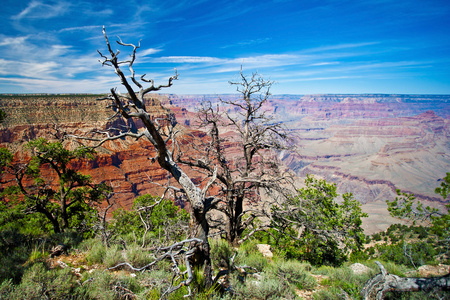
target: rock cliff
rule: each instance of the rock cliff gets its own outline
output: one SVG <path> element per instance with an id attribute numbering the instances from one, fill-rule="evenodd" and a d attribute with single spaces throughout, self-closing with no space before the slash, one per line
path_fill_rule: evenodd
<path id="1" fill-rule="evenodd" d="M 0 109 L 6 112 L 7 117 L 4 123 L 0 125 L 0 147 L 7 147 L 16 153 L 16 158 L 20 159 L 24 152 L 23 147 L 25 143 L 38 137 L 44 137 L 48 139 L 54 139 L 57 130 L 76 135 L 81 135 L 95 129 L 102 130 L 112 126 L 117 127 L 128 125 L 137 129 L 143 125 L 122 120 L 107 121 L 112 113 L 104 101 L 98 101 L 99 95 L 36 95 L 12 96 L 0 95 Z M 158 184 L 165 182 L 167 174 L 156 163 L 152 163 L 150 158 L 155 156 L 154 149 L 149 141 L 142 139 L 137 142 L 125 140 L 110 141 L 97 150 L 99 155 L 95 160 L 80 162 L 74 166 L 78 170 L 84 174 L 90 174 L 95 182 L 105 181 L 111 184 L 114 188 L 118 205 L 125 208 L 130 208 L 135 197 L 147 193 L 159 194 L 162 189 Z M 163 118 L 174 114 L 170 110 L 163 108 L 157 98 L 148 98 L 145 104 L 149 107 L 153 118 Z M 66 142 L 75 148 L 76 142 Z"/>
<path id="2" fill-rule="evenodd" d="M 419 199 L 435 204 L 442 200 L 433 193 L 434 189 L 446 172 L 450 172 L 450 96 L 428 95 L 276 95 L 263 108 L 275 114 L 280 122 L 284 122 L 294 136 L 296 151 L 287 151 L 279 153 L 280 158 L 302 178 L 308 173 L 321 176 L 337 184 L 339 192 L 353 192 L 358 200 L 365 204 L 394 198 L 396 188 L 416 194 Z M 0 108 L 6 112 L 8 117 L 0 128 L 0 144 L 20 153 L 25 142 L 38 136 L 52 137 L 55 127 L 70 133 L 81 134 L 94 129 L 104 129 L 112 124 L 108 119 L 111 113 L 104 103 L 97 101 L 98 95 L 0 95 Z M 99 156 L 95 161 L 85 162 L 77 166 L 82 172 L 91 174 L 95 181 L 110 181 L 120 193 L 119 200 L 121 206 L 129 208 L 135 196 L 145 193 L 157 193 L 159 187 L 149 181 L 164 182 L 167 175 L 150 159 L 154 154 L 151 144 L 143 139 L 138 142 L 119 140 L 107 144 L 99 150 Z M 179 124 L 197 130 L 202 128 L 195 128 L 195 108 L 201 100 L 217 101 L 218 95 L 153 95 L 147 100 L 155 118 L 174 114 Z M 141 124 L 127 123 L 123 120 L 116 120 L 114 126 L 126 125 L 139 128 Z M 222 95 L 219 97 L 237 97 L 237 95 Z"/>

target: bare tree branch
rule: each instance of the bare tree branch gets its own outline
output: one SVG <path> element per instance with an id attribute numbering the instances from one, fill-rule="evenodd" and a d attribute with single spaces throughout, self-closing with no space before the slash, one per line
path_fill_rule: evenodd
<path id="1" fill-rule="evenodd" d="M 417 291 L 450 291 L 450 277 L 447 275 L 442 277 L 420 278 L 403 278 L 396 275 L 389 274 L 380 262 L 376 261 L 381 273 L 367 281 L 360 293 L 361 297 L 366 300 L 379 299 L 384 299 L 385 293 L 394 291 L 398 292 Z"/>

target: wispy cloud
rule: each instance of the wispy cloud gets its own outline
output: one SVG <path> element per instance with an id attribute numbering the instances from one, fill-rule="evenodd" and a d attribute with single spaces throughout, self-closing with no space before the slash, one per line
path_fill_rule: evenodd
<path id="1" fill-rule="evenodd" d="M 157 63 L 219 63 L 225 61 L 223 60 L 218 58 L 212 57 L 189 56 L 169 56 L 165 57 L 155 58 L 153 61 Z"/>
<path id="2" fill-rule="evenodd" d="M 88 26 L 80 26 L 64 28 L 59 30 L 58 33 L 70 32 L 79 31 L 84 31 L 96 29 L 101 29 L 103 25 L 90 25 Z"/>
<path id="3" fill-rule="evenodd" d="M 5 36 L 4 36 L 0 34 L 0 46 L 1 46 L 20 47 L 24 45 L 28 37 L 28 36 L 9 37 Z"/>
<path id="4" fill-rule="evenodd" d="M 53 61 L 49 61 L 37 63 L 11 61 L 9 60 L 0 59 L 0 74 L 4 75 L 8 75 L 15 74 L 16 76 L 20 76 L 34 78 L 52 78 L 52 73 L 61 65 Z"/>
<path id="5" fill-rule="evenodd" d="M 139 56 L 142 57 L 143 57 L 155 54 L 162 51 L 161 49 L 151 48 L 143 50 L 142 49 L 139 53 Z"/>
<path id="6" fill-rule="evenodd" d="M 57 79 L 23 78 L 12 78 L 0 77 L 0 84 L 6 84 L 19 87 L 23 91 L 35 93 L 46 93 L 50 90 L 54 93 L 65 93 L 69 92 L 86 93 L 102 93 L 109 90 L 109 88 L 115 84 L 116 80 L 115 76 L 109 77 L 97 77 L 90 79 L 75 80 L 65 79 Z"/>
<path id="7" fill-rule="evenodd" d="M 404 1 L 386 0 L 363 0 L 356 2 L 337 0 L 315 1 L 272 0 L 262 3 L 255 0 L 244 1 L 208 0 L 127 1 L 45 0 L 9 1 L 0 14 L 0 72 L 1 76 L 0 93 L 8 91 L 10 85 L 32 92 L 31 88 L 52 92 L 66 88 L 67 92 L 92 89 L 96 91 L 119 85 L 112 70 L 100 66 L 96 50 L 107 51 L 100 28 L 105 25 L 113 50 L 120 49 L 120 60 L 128 59 L 130 47 L 122 48 L 115 43 L 115 36 L 119 36 L 127 43 L 137 43 L 142 39 L 142 48 L 138 50 L 135 68 L 136 72 L 147 73 L 154 79 L 164 81 L 176 67 L 181 75 L 172 91 L 199 93 L 222 90 L 242 66 L 245 72 L 257 71 L 279 82 L 281 87 L 294 91 L 297 85 L 323 87 L 325 93 L 328 82 L 358 85 L 365 80 L 368 87 L 374 79 L 392 78 L 390 84 L 400 77 L 439 83 L 443 89 L 449 90 L 448 83 L 450 79 L 449 66 L 450 29 L 447 25 L 450 12 L 450 4 L 438 1 L 431 5 L 419 0 Z M 97 85 L 87 78 L 100 81 Z M 109 74 L 104 79 L 101 74 Z"/>
<path id="8" fill-rule="evenodd" d="M 251 46 L 252 46 L 269 42 L 272 39 L 270 38 L 261 38 L 259 39 L 252 39 L 246 40 L 233 44 L 223 46 L 220 48 L 225 49 L 234 47 Z"/>
<path id="9" fill-rule="evenodd" d="M 351 49 L 372 46 L 381 43 L 378 41 L 373 41 L 371 42 L 365 42 L 353 43 L 339 44 L 324 46 L 308 49 L 301 51 L 305 53 L 318 52 L 324 52 L 340 50 L 345 49 Z"/>
<path id="10" fill-rule="evenodd" d="M 308 65 L 310 66 L 323 66 L 336 65 L 341 63 L 338 62 L 317 62 L 319 63 L 314 63 Z"/>
<path id="11" fill-rule="evenodd" d="M 68 7 L 70 6 L 70 2 L 64 2 L 60 1 L 53 4 L 46 4 L 40 1 L 31 1 L 26 8 L 16 15 L 12 16 L 11 19 L 16 20 L 27 19 L 25 18 L 32 19 L 47 19 L 56 17 L 62 15 L 68 11 Z"/>

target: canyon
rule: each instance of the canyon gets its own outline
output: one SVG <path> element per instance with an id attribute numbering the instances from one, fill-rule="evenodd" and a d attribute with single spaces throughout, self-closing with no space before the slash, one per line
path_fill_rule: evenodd
<path id="1" fill-rule="evenodd" d="M 385 229 L 390 224 L 398 221 L 388 216 L 384 200 L 394 200 L 396 189 L 415 194 L 419 200 L 435 207 L 441 207 L 445 202 L 433 192 L 450 168 L 450 95 L 382 95 L 368 94 L 364 95 L 273 95 L 263 108 L 269 113 L 273 113 L 277 122 L 283 122 L 293 138 L 292 150 L 276 153 L 284 164 L 296 173 L 300 180 L 308 174 L 319 176 L 337 184 L 339 193 L 352 192 L 357 200 L 363 204 L 363 209 L 371 215 L 365 223 L 367 233 Z M 95 100 L 102 95 L 0 95 L 0 109 L 6 112 L 7 118 L 0 126 L 0 146 L 10 148 L 19 160 L 24 153 L 23 145 L 32 138 L 41 137 L 52 138 L 57 130 L 78 135 L 83 135 L 94 129 L 103 130 L 112 126 L 118 128 L 126 126 L 139 130 L 142 125 L 120 119 L 108 120 L 112 113 L 106 106 L 106 102 Z M 117 206 L 129 209 L 134 198 L 145 193 L 161 194 L 161 184 L 167 181 L 167 174 L 151 159 L 155 154 L 150 142 L 142 139 L 137 142 L 129 140 L 119 140 L 109 143 L 98 149 L 98 157 L 93 161 L 80 162 L 76 169 L 93 176 L 94 181 L 105 181 L 112 184 L 116 192 Z M 153 94 L 145 105 L 150 106 L 153 118 L 175 117 L 181 130 L 201 138 L 206 134 L 196 126 L 196 109 L 201 101 L 217 102 L 218 97 L 238 97 L 238 95 L 191 95 Z M 200 185 L 202 176 L 191 173 Z M 229 107 L 220 107 L 229 112 Z M 76 147 L 76 142 L 71 140 L 72 145 Z"/>

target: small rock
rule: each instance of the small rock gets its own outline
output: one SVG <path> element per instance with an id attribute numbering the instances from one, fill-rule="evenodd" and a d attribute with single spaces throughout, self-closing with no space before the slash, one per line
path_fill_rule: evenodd
<path id="1" fill-rule="evenodd" d="M 68 247 L 67 246 L 63 244 L 60 244 L 54 247 L 50 250 L 50 257 L 52 258 L 56 256 L 59 256 L 64 253 L 67 254 Z"/>
<path id="2" fill-rule="evenodd" d="M 263 280 L 262 279 L 262 276 L 260 274 L 256 273 L 251 275 L 254 276 L 252 277 L 259 281 Z"/>
<path id="3" fill-rule="evenodd" d="M 366 273 L 370 271 L 370 268 L 362 264 L 358 263 L 355 263 L 349 266 L 349 267 L 353 272 L 353 273 L 357 275 L 361 275 Z"/>
<path id="4" fill-rule="evenodd" d="M 256 245 L 258 249 L 261 253 L 262 253 L 264 257 L 273 258 L 273 253 L 271 251 L 271 246 L 267 244 L 258 244 Z"/>
<path id="5" fill-rule="evenodd" d="M 425 265 L 421 266 L 418 268 L 419 276 L 423 277 L 436 276 L 441 276 L 449 274 L 450 268 L 449 270 L 449 265 L 440 264 L 436 266 L 429 265 Z"/>
<path id="6" fill-rule="evenodd" d="M 58 259 L 57 263 L 62 269 L 63 267 L 63 269 L 68 267 L 69 266 L 65 263 L 59 260 Z"/>

